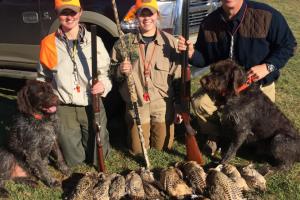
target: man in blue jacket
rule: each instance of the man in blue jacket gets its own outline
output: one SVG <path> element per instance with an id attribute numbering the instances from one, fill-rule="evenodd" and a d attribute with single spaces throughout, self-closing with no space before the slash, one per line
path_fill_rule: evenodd
<path id="1" fill-rule="evenodd" d="M 275 86 L 274 82 L 279 78 L 280 70 L 287 62 L 289 58 L 293 56 L 297 46 L 297 43 L 286 21 L 280 12 L 265 4 L 246 0 L 222 0 L 222 6 L 211 14 L 202 22 L 195 45 L 190 41 L 180 36 L 178 43 L 178 49 L 182 51 L 187 50 L 191 64 L 197 67 L 203 67 L 224 59 L 231 58 L 239 64 L 244 67 L 248 75 L 261 84 L 261 90 L 273 101 L 275 101 Z M 202 133 L 218 135 L 218 127 L 210 121 L 215 119 L 214 114 L 217 109 L 210 97 L 200 89 L 193 95 L 192 104 L 194 109 L 198 117 Z"/>

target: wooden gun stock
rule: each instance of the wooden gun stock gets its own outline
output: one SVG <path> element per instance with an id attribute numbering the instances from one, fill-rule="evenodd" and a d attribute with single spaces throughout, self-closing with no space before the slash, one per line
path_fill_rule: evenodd
<path id="1" fill-rule="evenodd" d="M 104 161 L 102 143 L 100 135 L 101 128 L 100 121 L 101 117 L 100 116 L 100 103 L 101 99 L 100 94 L 93 94 L 92 99 L 94 117 L 93 121 L 93 125 L 95 136 L 97 147 L 98 163 L 100 172 L 105 172 L 105 168 Z M 95 85 L 98 81 L 97 59 L 97 34 L 96 36 L 97 29 L 96 25 L 91 25 L 91 33 L 92 53 L 92 84 Z"/>
<path id="2" fill-rule="evenodd" d="M 198 146 L 195 136 L 196 132 L 192 127 L 190 123 L 190 91 L 191 87 L 190 72 L 190 68 L 188 62 L 188 51 L 184 51 L 183 53 L 182 51 L 182 56 L 181 65 L 182 63 L 181 78 L 182 82 L 181 83 L 181 103 L 183 110 L 182 117 L 186 128 L 185 141 L 186 147 L 187 159 L 195 161 L 203 166 L 204 162 L 202 156 L 202 154 Z M 183 37 L 187 40 L 189 39 L 189 28 L 188 30 L 189 22 L 189 0 L 184 0 L 183 3 L 183 7 L 182 12 L 183 10 L 182 23 L 182 29 L 183 27 L 182 33 Z"/>

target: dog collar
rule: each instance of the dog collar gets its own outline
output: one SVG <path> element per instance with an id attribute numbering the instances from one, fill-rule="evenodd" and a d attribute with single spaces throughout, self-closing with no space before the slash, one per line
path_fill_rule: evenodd
<path id="1" fill-rule="evenodd" d="M 239 88 L 237 88 L 235 92 L 237 93 L 235 94 L 238 94 L 242 91 L 248 88 L 254 81 L 254 80 L 253 76 L 252 76 L 248 78 L 246 82 L 247 83 L 242 84 Z"/>
<path id="2" fill-rule="evenodd" d="M 37 120 L 42 120 L 43 116 L 42 114 L 34 113 L 33 112 L 33 117 Z"/>

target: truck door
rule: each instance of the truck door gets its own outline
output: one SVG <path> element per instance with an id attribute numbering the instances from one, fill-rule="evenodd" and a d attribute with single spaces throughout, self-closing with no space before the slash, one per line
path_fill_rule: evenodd
<path id="1" fill-rule="evenodd" d="M 55 10 L 54 0 L 40 0 L 40 9 L 41 27 L 41 34 L 42 38 L 49 34 L 50 29 L 54 22 L 57 17 Z M 58 26 L 58 21 L 56 25 Z M 57 26 L 55 29 L 56 30 Z"/>
<path id="2" fill-rule="evenodd" d="M 39 0 L 0 0 L 0 25 L 1 29 L 0 34 L 0 59 L 1 65 L 5 64 L 10 65 L 13 61 L 13 65 L 18 65 L 22 66 L 33 65 L 37 62 L 38 53 L 39 49 L 39 45 L 41 37 L 41 20 L 39 14 Z"/>

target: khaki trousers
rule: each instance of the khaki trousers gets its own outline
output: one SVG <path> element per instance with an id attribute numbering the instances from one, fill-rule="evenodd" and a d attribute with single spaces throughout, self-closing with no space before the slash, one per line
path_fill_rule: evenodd
<path id="1" fill-rule="evenodd" d="M 58 140 L 64 157 L 66 162 L 69 166 L 74 166 L 83 163 L 84 161 L 98 167 L 98 157 L 96 149 L 95 135 L 93 129 L 93 115 L 92 106 L 78 106 L 60 105 L 58 111 L 59 120 L 60 124 L 58 136 Z M 106 126 L 107 121 L 106 116 L 105 110 L 101 101 L 100 108 L 100 123 L 101 127 L 100 136 L 102 142 L 103 148 L 103 152 L 105 158 L 108 154 L 110 149 L 109 139 L 109 135 Z"/>
<path id="2" fill-rule="evenodd" d="M 192 101 L 192 106 L 197 117 L 200 128 L 201 133 L 210 135 L 211 136 L 215 136 L 219 135 L 220 131 L 220 127 L 218 126 L 219 122 L 219 118 L 217 114 L 217 108 L 212 100 L 207 93 L 205 93 L 201 88 L 193 94 Z M 271 84 L 266 86 L 262 86 L 261 89 L 263 93 L 271 99 L 271 101 L 275 102 L 275 84 L 274 82 Z"/>
<path id="3" fill-rule="evenodd" d="M 145 142 L 145 146 L 148 150 L 151 147 L 159 150 L 172 148 L 173 143 L 174 139 L 174 130 L 173 117 L 174 115 L 173 104 L 163 99 L 160 99 L 153 102 L 144 105 L 138 108 L 142 126 L 143 134 Z M 127 105 L 126 120 L 130 132 L 128 140 L 129 146 L 129 152 L 135 155 L 142 153 L 142 148 L 141 143 L 136 124 L 134 118 L 135 115 L 133 110 Z"/>

